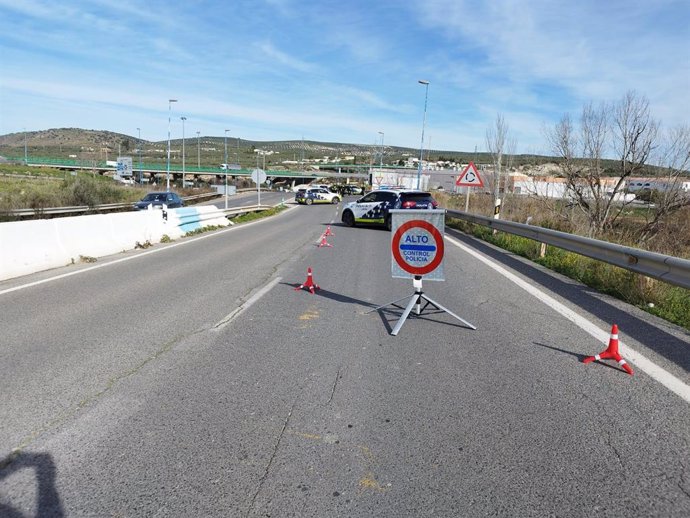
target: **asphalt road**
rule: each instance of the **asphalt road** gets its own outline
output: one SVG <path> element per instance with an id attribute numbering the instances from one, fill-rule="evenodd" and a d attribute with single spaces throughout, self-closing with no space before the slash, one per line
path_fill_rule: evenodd
<path id="1" fill-rule="evenodd" d="M 391 278 L 390 233 L 379 229 L 341 227 L 335 206 L 296 207 L 273 218 L 106 259 L 0 283 L 0 395 L 0 516 L 622 516 L 690 516 L 690 414 L 689 403 L 634 363 L 635 376 L 624 374 L 615 363 L 582 364 L 581 360 L 606 348 L 570 312 L 607 333 L 615 321 L 625 344 L 684 385 L 690 383 L 690 335 L 639 311 L 465 236 L 448 234 L 444 282 L 424 282 L 425 293 L 477 327 L 474 331 L 433 308 L 409 319 L 395 338 L 389 334 L 403 310 L 376 307 L 412 294 L 411 280 Z M 293 289 L 305 281 L 308 266 L 320 288 L 315 295 Z M 331 247 L 316 246 L 327 225 L 333 221 Z M 515 282 L 476 257 L 476 253 L 514 275 Z M 551 297 L 545 302 L 518 284 L 519 280 Z"/>

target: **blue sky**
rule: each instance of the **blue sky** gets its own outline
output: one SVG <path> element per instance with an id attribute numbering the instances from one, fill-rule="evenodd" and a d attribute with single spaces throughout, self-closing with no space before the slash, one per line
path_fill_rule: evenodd
<path id="1" fill-rule="evenodd" d="M 150 140 L 167 139 L 169 98 L 179 99 L 172 107 L 172 138 L 182 137 L 181 115 L 186 117 L 185 136 L 225 134 L 252 140 L 300 139 L 373 144 L 383 137 L 386 144 L 419 148 L 426 90 L 417 80 L 429 80 L 425 148 L 464 151 L 485 149 L 485 134 L 500 112 L 507 122 L 519 153 L 549 153 L 542 132 L 567 112 L 577 115 L 585 102 L 615 101 L 632 89 L 649 98 L 653 114 L 666 127 L 690 123 L 690 3 L 686 0 L 595 0 L 564 1 L 384 0 L 251 0 L 211 1 L 113 0 L 0 0 L 0 134 L 65 127 L 116 131 Z"/>

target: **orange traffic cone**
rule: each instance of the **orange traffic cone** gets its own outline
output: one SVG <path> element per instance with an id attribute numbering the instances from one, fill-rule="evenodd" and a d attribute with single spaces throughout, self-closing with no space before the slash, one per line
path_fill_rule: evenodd
<path id="1" fill-rule="evenodd" d="M 329 244 L 326 239 L 326 234 L 324 234 L 321 236 L 321 240 L 318 246 L 319 247 L 324 247 L 324 246 L 328 247 L 332 247 L 334 245 Z"/>
<path id="2" fill-rule="evenodd" d="M 619 353 L 618 348 L 619 345 L 618 340 L 618 325 L 613 324 L 610 337 L 609 344 L 606 350 L 594 356 L 589 356 L 582 361 L 586 364 L 598 360 L 612 359 L 618 362 L 619 364 L 628 374 L 633 375 L 633 370 L 622 357 Z"/>
<path id="3" fill-rule="evenodd" d="M 315 289 L 320 289 L 318 285 L 314 283 L 312 275 L 312 271 L 311 267 L 308 267 L 307 272 L 307 278 L 305 282 L 298 287 L 294 288 L 294 290 L 300 290 L 304 288 L 308 289 L 311 294 L 315 294 Z"/>
<path id="4" fill-rule="evenodd" d="M 323 235 L 326 236 L 334 236 L 334 234 L 331 230 L 331 226 L 329 225 L 328 224 L 326 231 Z"/>

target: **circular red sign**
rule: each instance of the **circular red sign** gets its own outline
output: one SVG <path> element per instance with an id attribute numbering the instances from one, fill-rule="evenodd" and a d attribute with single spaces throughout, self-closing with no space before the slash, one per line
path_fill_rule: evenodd
<path id="1" fill-rule="evenodd" d="M 413 220 L 404 223 L 398 228 L 392 239 L 392 253 L 398 265 L 405 271 L 413 275 L 424 275 L 432 272 L 439 266 L 443 259 L 444 251 L 444 244 L 443 237 L 437 228 L 428 221 L 420 220 Z M 429 232 L 436 242 L 437 250 L 433 260 L 425 266 L 421 267 L 417 267 L 409 265 L 402 256 L 400 249 L 400 242 L 403 234 L 412 228 L 421 228 Z"/>

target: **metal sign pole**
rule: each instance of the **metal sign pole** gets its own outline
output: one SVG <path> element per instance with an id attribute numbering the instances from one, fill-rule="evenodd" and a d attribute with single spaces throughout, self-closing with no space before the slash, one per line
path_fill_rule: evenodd
<path id="1" fill-rule="evenodd" d="M 414 276 L 413 285 L 415 291 L 408 303 L 403 313 L 390 334 L 396 336 L 402 327 L 414 307 L 416 306 L 415 313 L 419 315 L 430 305 L 436 309 L 446 312 L 461 322 L 467 327 L 471 329 L 476 330 L 475 326 L 460 317 L 424 294 L 422 288 L 422 276 Z M 421 307 L 422 300 L 426 302 L 425 307 Z M 387 305 L 394 305 L 400 301 L 396 301 Z M 380 309 L 386 306 L 381 306 L 371 311 Z"/>

